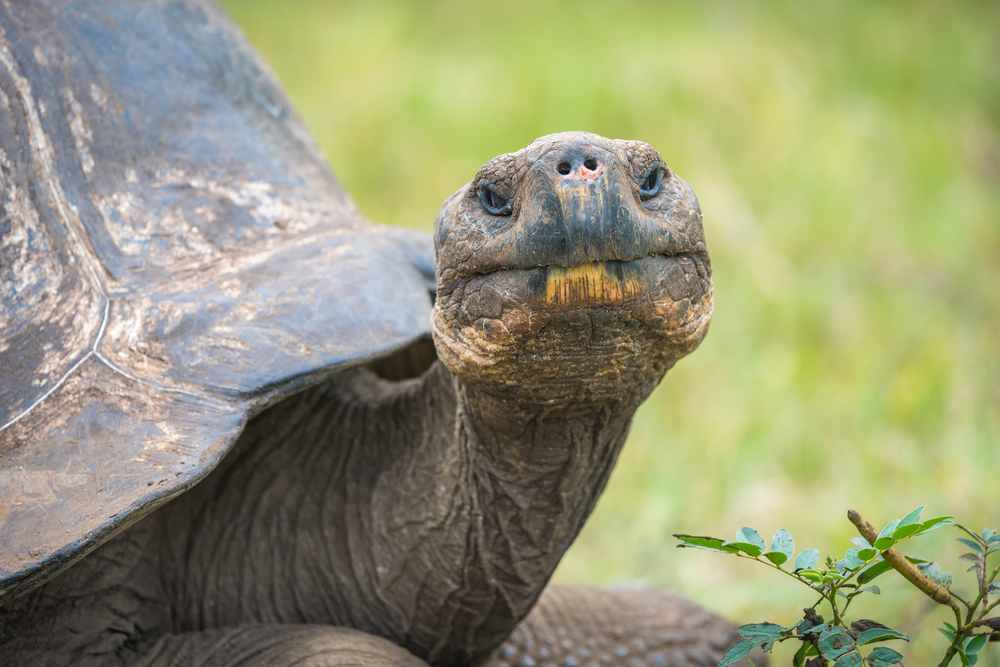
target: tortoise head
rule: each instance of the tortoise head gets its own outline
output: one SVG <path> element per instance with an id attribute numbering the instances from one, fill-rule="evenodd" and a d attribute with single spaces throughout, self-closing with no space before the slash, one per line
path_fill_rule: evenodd
<path id="1" fill-rule="evenodd" d="M 458 378 L 495 386 L 512 385 L 546 403 L 563 399 L 577 401 L 619 394 L 631 385 L 651 388 L 678 359 L 694 350 L 706 334 L 712 311 L 711 267 L 705 244 L 698 201 L 689 186 L 666 166 L 656 149 L 643 142 L 612 140 L 579 131 L 541 137 L 519 152 L 498 156 L 482 167 L 473 180 L 445 202 L 435 223 L 437 297 L 432 320 L 439 357 Z"/>

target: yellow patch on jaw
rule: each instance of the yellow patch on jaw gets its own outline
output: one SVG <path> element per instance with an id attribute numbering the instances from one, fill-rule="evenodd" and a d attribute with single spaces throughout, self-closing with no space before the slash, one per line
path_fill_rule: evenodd
<path id="1" fill-rule="evenodd" d="M 607 265 L 602 261 L 568 268 L 556 267 L 548 267 L 544 304 L 552 308 L 561 309 L 579 306 L 617 306 L 636 298 L 643 292 L 642 284 L 636 279 L 620 279 L 607 271 Z"/>

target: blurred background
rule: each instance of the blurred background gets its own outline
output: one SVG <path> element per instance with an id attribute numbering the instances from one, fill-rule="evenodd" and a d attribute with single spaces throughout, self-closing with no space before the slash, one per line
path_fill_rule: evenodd
<path id="1" fill-rule="evenodd" d="M 852 507 L 878 526 L 926 504 L 925 518 L 950 513 L 973 528 L 1000 526 L 1000 4 L 986 2 L 688 3 L 592 2 L 415 3 L 224 0 L 223 4 L 283 82 L 340 179 L 371 221 L 430 230 L 440 204 L 494 155 L 519 149 L 540 135 L 572 129 L 650 142 L 700 196 L 715 274 L 716 312 L 709 335 L 696 353 L 680 362 L 638 414 L 628 443 L 597 509 L 555 576 L 563 583 L 606 585 L 639 580 L 676 589 L 735 620 L 792 623 L 813 600 L 804 588 L 762 566 L 717 554 L 674 549 L 673 532 L 729 537 L 744 524 L 769 537 L 778 527 L 792 531 L 798 550 L 812 546 L 841 558 L 855 532 L 845 516 Z M 855 612 L 924 638 L 900 650 L 926 664 L 936 663 L 946 642 L 933 628 L 949 617 L 891 573 L 878 581 L 884 594 L 855 602 Z M 955 574 L 957 591 L 972 591 L 953 527 L 913 540 L 907 553 L 933 558 Z M 997 649 L 987 648 L 980 664 L 1000 664 Z M 787 650 L 773 664 L 789 664 Z"/>

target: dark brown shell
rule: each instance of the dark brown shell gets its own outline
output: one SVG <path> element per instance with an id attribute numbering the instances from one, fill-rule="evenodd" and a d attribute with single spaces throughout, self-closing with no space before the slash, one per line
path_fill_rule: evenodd
<path id="1" fill-rule="evenodd" d="M 428 237 L 369 225 L 343 191 L 273 78 L 227 19 L 205 2 L 167 2 L 34 0 L 0 4 L 0 602 L 37 584 L 205 475 L 235 441 L 249 415 L 340 368 L 376 358 L 428 334 L 433 254 Z"/>

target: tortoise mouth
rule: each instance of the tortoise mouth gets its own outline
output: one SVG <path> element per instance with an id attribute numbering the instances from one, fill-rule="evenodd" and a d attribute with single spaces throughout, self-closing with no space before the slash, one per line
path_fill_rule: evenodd
<path id="1" fill-rule="evenodd" d="M 533 311 L 559 311 L 592 308 L 627 308 L 630 304 L 650 299 L 683 298 L 688 290 L 684 282 L 685 272 L 678 269 L 682 261 L 693 262 L 693 253 L 683 253 L 674 255 L 652 255 L 630 260 L 608 260 L 589 262 L 567 267 L 552 265 L 521 269 L 502 269 L 481 275 L 481 279 L 497 292 L 522 303 Z"/>
<path id="2" fill-rule="evenodd" d="M 641 296 L 646 290 L 637 271 L 633 270 L 632 262 L 611 261 L 588 263 L 566 268 L 554 266 L 538 269 L 528 284 L 533 290 L 534 300 L 556 310 L 578 306 L 600 307 L 605 306 L 620 306 Z M 544 278 L 544 287 L 540 284 Z"/>

